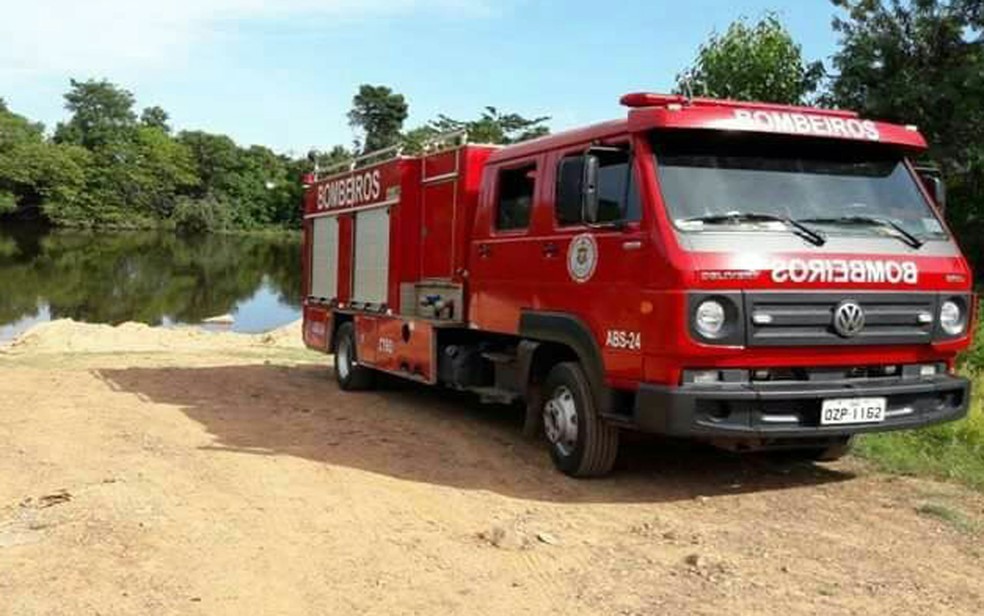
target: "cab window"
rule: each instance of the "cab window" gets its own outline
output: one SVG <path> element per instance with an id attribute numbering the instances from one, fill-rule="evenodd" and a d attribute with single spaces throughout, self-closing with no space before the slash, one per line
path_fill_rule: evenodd
<path id="1" fill-rule="evenodd" d="M 496 230 L 518 230 L 525 229 L 529 226 L 534 194 L 536 166 L 532 164 L 517 168 L 503 170 L 499 172 L 498 181 L 498 195 L 496 211 Z"/>
<path id="2" fill-rule="evenodd" d="M 599 157 L 598 181 L 599 211 L 599 223 L 612 222 L 622 220 L 630 222 L 640 220 L 641 211 L 638 187 L 632 172 L 631 155 L 628 150 L 593 150 L 590 154 Z M 559 164 L 557 174 L 557 189 L 555 203 L 556 220 L 560 226 L 582 224 L 581 198 L 582 177 L 584 166 L 584 154 L 564 157 Z"/>

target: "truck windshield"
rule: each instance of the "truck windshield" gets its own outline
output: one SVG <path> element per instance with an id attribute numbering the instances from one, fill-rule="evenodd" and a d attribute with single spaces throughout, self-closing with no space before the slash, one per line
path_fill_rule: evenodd
<path id="1" fill-rule="evenodd" d="M 676 228 L 686 232 L 740 230 L 789 231 L 789 220 L 807 226 L 825 235 L 888 235 L 916 245 L 926 240 L 945 238 L 946 233 L 936 213 L 919 189 L 901 154 L 880 144 L 852 143 L 773 136 L 745 136 L 705 131 L 673 131 L 653 134 L 653 145 L 663 197 Z"/>

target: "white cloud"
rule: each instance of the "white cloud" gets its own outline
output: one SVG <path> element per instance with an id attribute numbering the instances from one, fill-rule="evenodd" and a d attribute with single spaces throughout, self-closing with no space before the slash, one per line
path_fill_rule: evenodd
<path id="1" fill-rule="evenodd" d="M 490 10 L 491 0 L 5 0 L 0 21 L 0 73 L 29 75 L 83 72 L 87 74 L 109 73 L 120 70 L 166 68 L 188 55 L 195 45 L 213 35 L 217 28 L 243 22 L 282 19 L 347 18 L 406 13 L 418 10 L 438 10 L 469 14 L 482 14 Z"/>

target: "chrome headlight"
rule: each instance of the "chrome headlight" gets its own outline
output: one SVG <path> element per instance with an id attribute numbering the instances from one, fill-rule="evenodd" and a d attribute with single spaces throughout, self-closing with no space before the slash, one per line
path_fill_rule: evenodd
<path id="1" fill-rule="evenodd" d="M 961 304 L 951 299 L 943 302 L 940 308 L 939 317 L 939 324 L 943 331 L 949 336 L 957 336 L 962 334 L 966 328 L 967 324 L 967 320 L 965 311 Z"/>
<path id="2" fill-rule="evenodd" d="M 704 337 L 714 339 L 721 337 L 726 323 L 727 317 L 724 306 L 719 302 L 715 300 L 707 300 L 699 304 L 695 313 L 694 321 L 694 325 L 698 333 Z"/>
<path id="3" fill-rule="evenodd" d="M 692 339 L 700 343 L 717 345 L 738 346 L 745 344 L 745 330 L 742 292 L 722 291 L 709 293 L 701 292 L 690 293 L 688 299 L 688 326 Z"/>

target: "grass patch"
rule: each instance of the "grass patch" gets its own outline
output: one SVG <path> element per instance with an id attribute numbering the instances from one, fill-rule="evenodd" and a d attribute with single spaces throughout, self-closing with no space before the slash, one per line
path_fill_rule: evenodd
<path id="1" fill-rule="evenodd" d="M 978 329 L 975 342 L 961 358 L 962 369 L 976 378 L 973 388 L 973 396 L 967 417 L 959 421 L 918 430 L 869 435 L 860 438 L 855 451 L 862 457 L 871 461 L 882 471 L 908 475 L 921 475 L 957 481 L 984 492 L 984 322 Z"/>
<path id="2" fill-rule="evenodd" d="M 960 421 L 917 430 L 871 435 L 860 437 L 856 451 L 859 455 L 871 461 L 883 471 L 908 475 L 922 475 L 958 481 L 980 491 L 984 491 L 984 326 L 978 329 L 975 343 L 962 358 L 963 369 L 969 373 L 977 376 L 973 389 L 973 395 L 968 416 Z"/>
<path id="3" fill-rule="evenodd" d="M 945 504 L 934 502 L 928 502 L 920 505 L 916 508 L 916 512 L 922 515 L 935 518 L 944 522 L 961 532 L 969 534 L 976 532 L 978 529 L 978 524 L 971 520 L 962 513 Z"/>
<path id="4" fill-rule="evenodd" d="M 861 456 L 871 461 L 883 471 L 908 475 L 921 475 L 954 480 L 984 492 L 984 411 L 982 407 L 982 390 L 984 386 L 984 379 L 978 377 L 974 390 L 974 397 L 968 417 L 959 421 L 918 430 L 895 432 L 864 436 L 859 440 L 856 452 Z"/>

